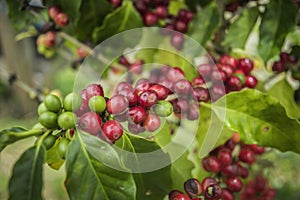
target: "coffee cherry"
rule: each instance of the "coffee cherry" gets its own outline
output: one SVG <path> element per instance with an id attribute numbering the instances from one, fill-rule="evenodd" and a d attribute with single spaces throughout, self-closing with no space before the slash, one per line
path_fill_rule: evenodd
<path id="1" fill-rule="evenodd" d="M 45 105 L 44 103 L 40 103 L 37 110 L 39 116 L 40 115 L 44 112 L 47 111 L 48 111 L 48 110 Z"/>
<path id="2" fill-rule="evenodd" d="M 88 85 L 83 91 L 82 89 L 80 96 L 81 94 L 82 99 L 86 100 L 87 102 L 91 97 L 96 96 L 104 96 L 104 94 L 102 86 L 99 84 L 92 84 Z"/>
<path id="3" fill-rule="evenodd" d="M 103 133 L 111 142 L 114 142 L 120 138 L 123 134 L 123 128 L 120 123 L 114 120 L 110 120 L 106 122 L 105 122 L 102 127 Z"/>
<path id="4" fill-rule="evenodd" d="M 147 91 L 152 85 L 151 84 L 149 81 L 150 80 L 144 79 L 139 79 L 136 84 L 135 87 L 135 93 L 137 93 L 139 95 L 143 92 Z"/>
<path id="5" fill-rule="evenodd" d="M 136 74 L 137 75 L 141 74 L 143 70 L 143 66 L 144 62 L 143 60 L 137 60 L 132 64 L 130 66 L 130 71 L 132 74 Z"/>
<path id="6" fill-rule="evenodd" d="M 236 177 L 231 177 L 226 180 L 227 189 L 232 192 L 240 192 L 242 190 L 243 184 L 240 178 Z"/>
<path id="7" fill-rule="evenodd" d="M 209 77 L 211 75 L 212 69 L 210 65 L 208 64 L 202 64 L 198 66 L 197 69 L 198 74 L 203 77 Z"/>
<path id="8" fill-rule="evenodd" d="M 126 82 L 119 82 L 115 88 L 113 93 L 116 94 L 117 94 L 121 91 L 125 89 L 126 89 L 133 91 L 134 90 L 131 84 L 130 84 Z"/>
<path id="9" fill-rule="evenodd" d="M 264 153 L 265 151 L 265 147 L 259 146 L 256 144 L 251 144 L 253 145 L 249 145 L 249 146 L 253 151 L 256 155 L 260 155 Z"/>
<path id="10" fill-rule="evenodd" d="M 246 75 L 245 82 L 245 86 L 249 88 L 255 88 L 258 82 L 258 81 L 254 76 L 250 75 L 248 75 L 247 77 Z"/>
<path id="11" fill-rule="evenodd" d="M 128 100 L 129 106 L 135 106 L 138 102 L 138 98 L 139 98 L 137 94 L 132 90 L 127 88 L 124 88 L 124 89 L 118 92 L 118 94 L 122 95 Z"/>
<path id="12" fill-rule="evenodd" d="M 67 139 L 63 137 L 62 137 L 58 143 L 56 147 L 57 153 L 58 154 L 60 158 L 64 160 L 67 152 L 68 150 L 69 145 L 70 141 Z"/>
<path id="13" fill-rule="evenodd" d="M 209 94 L 208 90 L 202 87 L 197 87 L 199 88 L 195 88 L 192 90 L 193 98 L 194 98 L 199 102 L 207 102 L 209 99 Z"/>
<path id="14" fill-rule="evenodd" d="M 168 13 L 168 7 L 166 6 L 157 6 L 154 11 L 154 12 L 158 18 L 163 19 L 167 17 Z"/>
<path id="15" fill-rule="evenodd" d="M 142 14 L 146 13 L 146 12 L 148 9 L 148 5 L 143 1 L 134 1 L 134 5 L 138 11 Z"/>
<path id="16" fill-rule="evenodd" d="M 231 191 L 230 193 L 230 191 L 226 189 L 222 189 L 222 194 L 221 199 L 224 200 L 234 200 L 234 195 L 233 195 Z"/>
<path id="17" fill-rule="evenodd" d="M 174 88 L 174 92 L 178 95 L 186 95 L 190 93 L 192 88 L 191 87 L 191 83 L 188 81 L 184 79 L 180 80 L 176 82 L 175 81 Z"/>
<path id="18" fill-rule="evenodd" d="M 64 98 L 63 105 L 64 109 L 67 111 L 76 111 L 80 108 L 82 101 L 81 96 L 77 93 L 76 93 L 72 92 L 74 93 L 70 93 Z"/>
<path id="19" fill-rule="evenodd" d="M 173 107 L 171 103 L 170 102 L 161 100 L 162 101 L 158 101 L 155 105 L 153 109 L 156 115 L 160 116 L 161 117 L 166 117 L 170 116 L 173 112 Z"/>
<path id="20" fill-rule="evenodd" d="M 168 79 L 173 82 L 176 82 L 182 79 L 184 79 L 184 75 L 185 77 L 183 70 L 178 67 L 174 67 L 168 71 L 167 76 Z"/>
<path id="21" fill-rule="evenodd" d="M 87 51 L 82 47 L 78 47 L 76 53 L 77 51 L 77 55 L 80 57 L 78 58 L 84 58 L 88 56 L 89 52 Z"/>
<path id="22" fill-rule="evenodd" d="M 218 183 L 216 179 L 211 177 L 205 177 L 207 178 L 203 179 L 202 184 L 201 183 L 203 191 L 206 191 L 209 186 L 213 185 L 217 185 Z"/>
<path id="23" fill-rule="evenodd" d="M 216 184 L 212 185 L 208 187 L 207 188 L 204 193 L 205 197 L 209 200 L 217 200 L 221 198 L 222 194 L 222 190 L 219 184 Z"/>
<path id="24" fill-rule="evenodd" d="M 55 46 L 56 40 L 56 33 L 53 31 L 49 31 L 43 36 L 45 36 L 44 39 L 43 43 L 46 47 L 51 48 Z"/>
<path id="25" fill-rule="evenodd" d="M 101 113 L 106 110 L 106 101 L 104 97 L 102 96 L 94 96 L 89 99 L 88 103 L 90 110 L 94 112 Z"/>
<path id="26" fill-rule="evenodd" d="M 71 112 L 65 112 L 61 113 L 58 117 L 58 121 L 57 119 L 59 127 L 65 130 L 73 128 L 75 128 L 76 118 L 76 117 L 75 113 Z"/>
<path id="27" fill-rule="evenodd" d="M 235 70 L 238 66 L 239 62 L 239 61 L 233 57 L 229 55 L 222 55 L 219 60 L 219 63 L 232 66 Z"/>
<path id="28" fill-rule="evenodd" d="M 176 190 L 171 190 L 173 191 L 169 192 L 168 196 L 169 200 L 173 200 L 175 197 L 176 196 L 184 193 L 180 192 L 182 191 Z"/>
<path id="29" fill-rule="evenodd" d="M 77 116 L 81 116 L 85 113 L 90 111 L 88 105 L 88 101 L 86 100 L 82 100 L 82 102 L 80 106 L 75 112 L 75 113 Z"/>
<path id="30" fill-rule="evenodd" d="M 157 115 L 153 114 L 149 114 L 144 121 L 143 124 L 144 127 L 147 131 L 152 132 L 156 131 L 160 126 L 160 119 Z"/>
<path id="31" fill-rule="evenodd" d="M 60 111 L 61 109 L 61 100 L 56 96 L 52 94 L 50 94 L 45 97 L 43 103 L 44 101 L 45 106 L 47 109 L 48 110 L 56 113 Z"/>
<path id="32" fill-rule="evenodd" d="M 255 190 L 259 192 L 263 192 L 266 188 L 267 186 L 267 181 L 262 175 L 258 175 L 257 177 L 256 175 L 255 182 Z"/>
<path id="33" fill-rule="evenodd" d="M 254 66 L 253 62 L 249 59 L 247 58 L 243 58 L 238 60 L 239 61 L 239 65 L 238 65 L 240 69 L 244 72 L 245 75 L 249 75 L 252 70 L 253 70 Z"/>
<path id="34" fill-rule="evenodd" d="M 184 43 L 184 38 L 183 34 L 181 34 L 176 32 L 172 34 L 171 38 L 171 42 L 172 46 L 176 48 L 178 50 L 182 50 Z"/>
<path id="35" fill-rule="evenodd" d="M 119 114 L 125 111 L 128 107 L 128 100 L 122 95 L 116 95 L 114 96 L 107 101 L 107 111 L 111 114 Z"/>
<path id="36" fill-rule="evenodd" d="M 175 22 L 175 30 L 180 31 L 178 32 L 185 33 L 186 32 L 188 27 L 186 23 L 183 21 L 179 20 Z"/>
<path id="37" fill-rule="evenodd" d="M 189 103 L 187 99 L 186 98 L 182 98 L 180 99 L 176 99 L 171 102 L 173 106 L 174 110 L 174 112 L 178 114 L 182 113 L 186 113 L 189 108 Z"/>
<path id="38" fill-rule="evenodd" d="M 139 106 L 134 106 L 136 107 L 131 107 L 128 112 L 128 121 L 131 122 L 138 124 L 143 122 L 146 118 L 148 114 L 148 113 L 143 107 Z"/>
<path id="39" fill-rule="evenodd" d="M 239 160 L 248 164 L 253 164 L 256 160 L 254 152 L 249 148 L 241 148 L 241 149 L 239 153 Z"/>
<path id="40" fill-rule="evenodd" d="M 146 12 L 143 17 L 144 22 L 146 26 L 150 26 L 156 24 L 158 22 L 158 18 L 157 15 L 151 12 Z"/>
<path id="41" fill-rule="evenodd" d="M 41 124 L 45 127 L 50 129 L 55 128 L 57 128 L 57 114 L 53 112 L 49 111 L 46 111 L 44 112 L 40 115 L 38 120 L 40 124 Z"/>
<path id="42" fill-rule="evenodd" d="M 100 133 L 101 131 L 102 121 L 100 115 L 94 112 L 88 112 L 84 114 L 83 114 L 80 119 L 78 125 L 81 130 L 89 133 L 93 135 L 96 135 Z"/>
<path id="43" fill-rule="evenodd" d="M 214 82 L 223 82 L 227 79 L 227 75 L 226 72 L 221 69 L 218 69 L 216 68 L 212 70 L 211 75 L 211 80 Z"/>
<path id="44" fill-rule="evenodd" d="M 242 83 L 240 79 L 236 76 L 232 76 L 228 78 L 226 82 L 226 87 L 227 87 L 229 91 L 238 91 L 242 89 Z"/>
<path id="45" fill-rule="evenodd" d="M 61 12 L 56 15 L 54 20 L 57 25 L 61 27 L 63 27 L 67 26 L 69 22 L 69 18 L 68 18 L 67 14 Z"/>
<path id="46" fill-rule="evenodd" d="M 145 131 L 145 128 L 140 124 L 130 123 L 129 121 L 128 126 L 129 133 L 130 132 L 133 134 L 138 134 Z"/>
<path id="47" fill-rule="evenodd" d="M 200 77 L 195 77 L 192 81 L 192 85 L 195 89 L 195 87 L 200 87 L 204 85 L 206 81 L 205 80 L 204 78 Z"/>
<path id="48" fill-rule="evenodd" d="M 60 13 L 60 9 L 56 6 L 51 6 L 50 8 L 49 6 L 48 13 L 49 17 L 54 20 L 58 13 Z"/>
<path id="49" fill-rule="evenodd" d="M 217 84 L 216 85 L 212 85 L 214 86 L 209 90 L 211 90 L 212 98 L 212 100 L 216 100 L 221 97 L 225 95 L 226 93 L 224 86 L 220 84 L 221 85 Z"/>
<path id="50" fill-rule="evenodd" d="M 186 192 L 189 196 L 199 196 L 202 192 L 202 188 L 201 184 L 197 179 L 193 178 L 192 178 L 185 181 L 184 186 L 184 188 Z"/>
<path id="51" fill-rule="evenodd" d="M 237 174 L 237 167 L 234 165 L 226 165 L 228 166 L 224 166 L 221 171 L 222 176 L 226 177 L 230 177 L 238 175 Z"/>
<path id="52" fill-rule="evenodd" d="M 127 67 L 129 67 L 130 64 L 126 57 L 123 55 L 121 55 L 118 61 L 118 63 Z"/>
<path id="53" fill-rule="evenodd" d="M 158 97 L 157 93 L 151 90 L 147 90 L 147 91 L 142 92 L 139 97 L 138 101 L 140 105 L 141 106 L 147 109 L 151 107 L 159 100 Z"/>
<path id="54" fill-rule="evenodd" d="M 110 4 L 114 7 L 118 7 L 122 5 L 122 1 L 124 0 L 109 0 Z"/>
<path id="55" fill-rule="evenodd" d="M 154 91 L 158 95 L 158 99 L 161 100 L 162 100 L 166 99 L 169 93 L 169 89 L 164 86 L 159 84 L 156 84 L 152 86 L 148 89 Z"/>
<path id="56" fill-rule="evenodd" d="M 50 150 L 48 149 L 52 148 L 56 141 L 56 137 L 51 134 L 50 134 L 48 135 L 47 135 L 45 139 L 43 141 L 43 145 L 45 146 L 46 150 Z"/>
<path id="57" fill-rule="evenodd" d="M 235 73 L 234 76 L 238 77 L 241 81 L 242 85 L 244 85 L 246 81 L 246 78 L 244 74 L 239 73 Z"/>
<path id="58" fill-rule="evenodd" d="M 197 120 L 199 117 L 199 106 L 190 106 L 188 109 L 187 113 L 186 114 L 186 118 L 189 120 L 194 121 L 192 120 Z"/>
<path id="59" fill-rule="evenodd" d="M 209 172 L 213 172 L 217 173 L 221 171 L 221 163 L 219 159 L 218 159 L 214 156 L 207 156 L 209 157 L 205 157 L 202 161 L 202 164 L 204 169 Z"/>
<path id="60" fill-rule="evenodd" d="M 226 166 L 230 164 L 231 164 L 232 160 L 232 158 L 231 151 L 228 149 L 225 148 L 221 149 L 218 153 L 217 157 L 220 161 L 222 166 Z"/>
<path id="61" fill-rule="evenodd" d="M 290 62 L 288 61 L 290 60 L 289 57 L 290 57 L 288 53 L 284 52 L 281 52 L 280 55 L 280 61 L 284 63 Z"/>
<path id="62" fill-rule="evenodd" d="M 179 194 L 175 196 L 172 200 L 190 200 L 190 198 L 184 194 Z"/>
<path id="63" fill-rule="evenodd" d="M 286 67 L 285 68 L 285 63 L 284 63 L 281 61 L 277 61 L 275 62 L 274 62 L 272 67 L 272 71 L 279 73 L 285 71 Z"/>

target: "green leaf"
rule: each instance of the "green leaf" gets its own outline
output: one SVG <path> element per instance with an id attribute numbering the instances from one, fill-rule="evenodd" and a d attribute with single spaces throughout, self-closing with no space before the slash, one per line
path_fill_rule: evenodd
<path id="1" fill-rule="evenodd" d="M 103 25 L 95 29 L 93 33 L 93 39 L 95 43 L 97 43 L 101 42 L 109 37 L 126 30 L 142 27 L 143 23 L 141 17 L 134 7 L 132 3 L 133 2 L 126 2 L 124 5 L 117 9 L 113 12 L 107 15 L 103 23 Z"/>
<path id="2" fill-rule="evenodd" d="M 67 14 L 69 19 L 69 24 L 65 27 L 63 29 L 68 32 L 74 34 L 76 29 L 77 24 L 80 18 L 82 17 L 80 12 L 80 8 L 83 1 L 81 0 L 73 0 L 72 2 L 67 0 L 43 0 L 43 4 L 49 7 L 53 5 L 55 5 L 59 7 L 61 11 Z M 85 14 L 87 13 L 82 13 Z"/>
<path id="3" fill-rule="evenodd" d="M 290 1 L 282 0 L 272 0 L 266 7 L 266 9 L 262 17 L 259 33 L 260 40 L 259 41 L 258 51 L 261 57 L 265 62 L 274 56 L 278 55 L 280 52 L 286 36 L 288 33 L 295 29 L 296 25 L 296 14 L 298 13 L 298 9 L 294 2 Z"/>
<path id="4" fill-rule="evenodd" d="M 188 35 L 190 36 L 202 45 L 205 45 L 208 40 L 213 36 L 215 32 L 219 27 L 221 23 L 221 16 L 220 11 L 216 3 L 216 2 L 213 1 L 212 3 L 206 6 L 201 10 L 199 10 L 193 18 L 189 26 Z"/>
<path id="5" fill-rule="evenodd" d="M 177 16 L 180 9 L 186 9 L 186 6 L 184 2 L 180 1 L 170 1 L 168 8 L 168 12 L 169 14 Z"/>
<path id="6" fill-rule="evenodd" d="M 116 170 L 105 165 L 90 154 L 86 148 L 87 146 L 97 152 L 98 156 L 109 158 L 108 156 L 112 156 L 112 159 L 119 159 L 116 154 L 114 154 L 108 144 L 91 135 L 84 133 L 77 133 L 70 144 L 66 159 L 66 163 L 67 177 L 65 183 L 70 199 L 95 199 L 100 200 L 104 199 L 108 200 L 131 199 L 135 200 L 136 188 L 132 174 Z"/>
<path id="7" fill-rule="evenodd" d="M 57 147 L 56 149 L 58 142 L 59 144 L 59 140 L 56 140 L 55 144 L 46 152 L 46 162 L 49 166 L 50 167 L 53 169 L 57 170 L 63 165 L 64 161 L 58 154 L 57 151 Z"/>
<path id="8" fill-rule="evenodd" d="M 203 7 L 207 5 L 213 1 L 211 0 L 200 0 L 202 1 L 196 0 L 185 0 L 185 2 L 189 8 L 191 10 L 195 12 L 197 11 L 197 6 L 199 6 Z"/>
<path id="9" fill-rule="evenodd" d="M 286 109 L 287 115 L 291 118 L 299 119 L 300 117 L 300 108 L 295 102 L 294 97 L 294 93 L 295 93 L 293 89 L 288 82 L 284 79 L 285 80 L 282 80 L 273 86 L 267 93 L 277 98 L 280 102 L 282 106 Z"/>
<path id="10" fill-rule="evenodd" d="M 102 24 L 105 17 L 111 10 L 112 12 L 112 7 L 108 0 L 84 0 L 81 5 L 80 8 L 80 17 L 77 24 L 75 32 L 77 38 L 81 40 L 87 40 L 87 39 L 91 40 L 92 38 L 92 33 L 94 29 Z"/>
<path id="11" fill-rule="evenodd" d="M 135 153 L 136 155 L 132 157 L 125 154 L 122 159 L 123 159 L 125 164 L 133 163 L 129 168 L 142 171 L 145 170 L 150 172 L 138 173 L 134 173 L 134 176 L 137 188 L 137 199 L 149 200 L 152 199 L 162 199 L 169 192 L 171 188 L 172 182 L 170 175 L 170 165 L 157 170 L 153 171 L 157 166 L 159 164 L 162 162 L 170 162 L 169 156 L 162 151 L 158 153 L 158 151 L 161 150 L 160 146 L 156 142 L 145 139 L 141 137 L 130 134 L 125 134 L 127 135 L 123 135 L 122 140 L 118 142 L 124 147 L 122 149 L 126 151 Z M 156 151 L 157 153 L 152 156 L 147 156 L 147 153 L 151 153 Z"/>
<path id="12" fill-rule="evenodd" d="M 0 131 L 0 152 L 8 145 L 13 143 L 17 141 L 25 138 L 28 137 L 41 134 L 43 131 L 44 130 L 40 129 L 27 130 L 21 127 L 10 127 L 12 128 L 5 129 Z"/>
<path id="13" fill-rule="evenodd" d="M 22 3 L 24 1 L 12 0 L 6 0 L 6 3 L 8 7 L 9 13 L 8 11 L 8 15 L 13 26 L 16 31 L 18 32 L 24 28 L 28 26 L 27 25 L 35 19 L 32 14 L 31 14 L 27 11 L 22 11 L 19 9 L 23 6 Z"/>
<path id="14" fill-rule="evenodd" d="M 233 92 L 223 97 L 213 104 L 211 105 L 205 103 L 201 105 L 211 108 L 226 126 L 231 129 L 239 132 L 241 136 L 241 139 L 248 143 L 257 143 L 258 145 L 272 147 L 276 148 L 282 151 L 293 151 L 300 154 L 300 148 L 299 144 L 300 140 L 299 129 L 300 131 L 300 125 L 298 121 L 294 119 L 290 119 L 287 115 L 285 109 L 275 97 L 260 92 L 256 90 L 246 89 L 239 92 Z M 223 115 L 225 111 L 227 115 Z M 222 106 L 226 104 L 226 107 Z"/>
<path id="15" fill-rule="evenodd" d="M 42 199 L 42 192 L 43 182 L 42 178 L 43 172 L 43 166 L 45 155 L 45 148 L 40 145 L 39 146 L 35 146 L 28 149 L 23 154 L 19 159 L 14 166 L 12 176 L 9 182 L 9 195 L 10 193 L 9 199 L 12 200 L 37 200 Z"/>
<path id="16" fill-rule="evenodd" d="M 257 7 L 252 7 L 243 12 L 241 16 L 235 21 L 230 25 L 224 41 L 223 40 L 223 45 L 229 45 L 234 48 L 244 48 L 247 41 L 248 37 L 252 30 L 256 22 L 259 15 L 259 12 Z"/>

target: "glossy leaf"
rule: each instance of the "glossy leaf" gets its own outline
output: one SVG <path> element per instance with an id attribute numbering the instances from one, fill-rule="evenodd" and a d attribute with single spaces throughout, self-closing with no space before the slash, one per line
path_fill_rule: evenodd
<path id="1" fill-rule="evenodd" d="M 42 178 L 43 174 L 43 167 L 45 156 L 45 148 L 42 146 L 34 146 L 25 151 L 19 159 L 14 166 L 12 176 L 9 182 L 9 200 L 27 200 L 29 199 L 36 200 L 44 199 L 42 197 L 42 192 L 43 182 Z"/>
<path id="2" fill-rule="evenodd" d="M 259 41 L 258 51 L 260 55 L 265 62 L 271 58 L 279 54 L 280 52 L 286 36 L 288 33 L 295 29 L 296 23 L 296 14 L 298 13 L 298 9 L 294 2 L 290 1 L 282 0 L 272 0 L 266 7 L 266 9 L 262 17 L 259 33 L 260 40 Z"/>
<path id="3" fill-rule="evenodd" d="M 262 93 L 256 90 L 247 89 L 239 92 L 233 92 L 223 97 L 212 105 L 208 104 L 202 104 L 203 106 L 210 107 L 227 127 L 240 133 L 241 139 L 248 143 L 256 143 L 262 146 L 274 147 L 282 151 L 293 151 L 300 154 L 300 148 L 299 144 L 300 140 L 299 129 L 300 131 L 300 125 L 298 121 L 288 117 L 284 108 L 277 99 L 272 96 Z M 224 104 L 226 100 L 226 107 L 220 106 Z M 225 111 L 227 115 L 223 115 Z"/>
<path id="4" fill-rule="evenodd" d="M 234 48 L 244 48 L 247 41 L 248 37 L 252 30 L 256 22 L 259 15 L 259 12 L 257 7 L 253 7 L 244 11 L 240 17 L 230 25 L 224 41 L 222 45 L 229 45 Z"/>
<path id="5" fill-rule="evenodd" d="M 213 1 L 213 2 L 206 6 L 201 10 L 198 11 L 192 20 L 189 26 L 188 35 L 190 36 L 202 45 L 205 45 L 208 40 L 213 37 L 213 36 L 215 32 L 219 27 L 221 23 L 221 16 L 220 11 L 216 4 L 217 3 Z"/>
<path id="6" fill-rule="evenodd" d="M 300 107 L 295 103 L 294 96 L 294 91 L 293 89 L 285 79 L 283 80 L 282 80 L 273 86 L 268 92 L 271 95 L 277 98 L 285 109 L 289 117 L 293 118 L 298 119 L 300 118 Z"/>
<path id="7" fill-rule="evenodd" d="M 50 167 L 53 169 L 57 170 L 63 165 L 64 161 L 58 154 L 57 151 L 57 145 L 59 141 L 60 140 L 56 140 L 55 144 L 46 152 L 46 162 L 49 166 Z"/>
<path id="8" fill-rule="evenodd" d="M 66 159 L 66 165 L 67 175 L 65 183 L 70 199 L 95 199 L 104 200 L 135 199 L 136 189 L 132 174 L 116 170 L 105 165 L 90 154 L 86 148 L 86 145 L 91 145 L 90 148 L 92 148 L 98 152 L 100 157 L 106 157 L 108 151 L 108 154 L 114 156 L 112 159 L 117 159 L 116 155 L 111 154 L 109 148 L 102 149 L 99 147 L 105 146 L 104 142 L 91 135 L 84 133 L 77 134 L 70 144 Z M 85 142 L 83 141 L 83 137 L 85 137 Z"/>
<path id="9" fill-rule="evenodd" d="M 103 23 L 103 25 L 95 29 L 93 33 L 93 39 L 95 43 L 99 43 L 107 38 L 123 31 L 135 28 L 142 27 L 143 23 L 141 18 L 139 14 L 134 7 L 132 3 L 133 2 L 126 2 L 123 6 L 119 8 L 107 15 Z"/>

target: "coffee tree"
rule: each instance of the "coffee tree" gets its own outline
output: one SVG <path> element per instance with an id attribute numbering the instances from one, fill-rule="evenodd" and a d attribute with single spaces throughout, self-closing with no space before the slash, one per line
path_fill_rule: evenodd
<path id="1" fill-rule="evenodd" d="M 299 121 L 300 115 L 299 101 L 300 57 L 298 24 L 299 14 L 299 2 L 290 0 L 239 0 L 233 1 L 151 0 L 85 0 L 67 1 L 63 0 L 35 1 L 6 0 L 10 19 L 18 34 L 17 38 L 34 37 L 39 54 L 50 60 L 60 56 L 70 60 L 70 65 L 77 73 L 73 90 L 63 97 L 53 93 L 40 93 L 30 94 L 37 102 L 38 122 L 29 130 L 16 126 L 0 131 L 0 150 L 19 140 L 30 137 L 36 142 L 23 153 L 13 167 L 8 189 L 10 199 L 43 199 L 43 166 L 47 165 L 55 171 L 64 166 L 66 173 L 64 185 L 70 199 L 156 199 L 187 200 L 276 199 L 276 190 L 265 176 L 263 162 L 259 162 L 262 155 L 275 149 L 284 152 L 300 153 Z"/>

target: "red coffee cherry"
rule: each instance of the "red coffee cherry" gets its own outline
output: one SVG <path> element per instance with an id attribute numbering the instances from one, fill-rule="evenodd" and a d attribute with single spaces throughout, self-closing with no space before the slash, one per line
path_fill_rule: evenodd
<path id="1" fill-rule="evenodd" d="M 253 164 L 256 160 L 254 152 L 249 148 L 245 147 L 247 148 L 241 148 L 240 152 L 239 153 L 239 160 L 248 164 Z"/>
<path id="2" fill-rule="evenodd" d="M 60 13 L 60 9 L 56 6 L 52 5 L 54 6 L 49 7 L 48 12 L 49 17 L 54 20 L 58 13 Z"/>
<path id="3" fill-rule="evenodd" d="M 146 118 L 148 114 L 148 113 L 143 107 L 139 106 L 134 106 L 136 107 L 131 107 L 128 111 L 128 120 L 131 122 L 133 122 L 137 124 L 142 123 Z"/>
<path id="4" fill-rule="evenodd" d="M 169 93 L 169 89 L 164 86 L 159 84 L 156 84 L 152 86 L 148 89 L 154 91 L 158 96 L 159 100 L 163 100 L 166 99 Z"/>
<path id="5" fill-rule="evenodd" d="M 149 114 L 145 120 L 144 119 L 143 125 L 146 130 L 150 132 L 153 132 L 157 130 L 160 126 L 160 119 L 157 115 L 153 114 Z"/>
<path id="6" fill-rule="evenodd" d="M 139 105 L 147 109 L 151 108 L 152 106 L 156 104 L 156 103 L 159 99 L 157 93 L 151 90 L 147 90 L 147 91 L 142 92 L 139 97 L 138 101 Z"/>
<path id="7" fill-rule="evenodd" d="M 102 121 L 100 115 L 94 112 L 88 112 L 84 114 L 80 117 L 80 119 L 78 125 L 80 129 L 93 135 L 96 135 L 100 133 L 101 131 Z"/>
<path id="8" fill-rule="evenodd" d="M 236 177 L 231 177 L 226 180 L 227 189 L 232 192 L 240 192 L 242 190 L 243 186 L 243 184 L 240 178 Z"/>
<path id="9" fill-rule="evenodd" d="M 64 27 L 68 25 L 69 21 L 68 15 L 64 13 L 61 12 L 57 14 L 54 20 L 57 25 L 61 27 Z"/>
<path id="10" fill-rule="evenodd" d="M 107 101 L 107 111 L 111 114 L 119 114 L 125 111 L 128 107 L 128 100 L 122 95 L 116 95 L 114 96 L 110 99 Z"/>
<path id="11" fill-rule="evenodd" d="M 221 171 L 221 163 L 219 159 L 218 159 L 214 156 L 207 156 L 209 157 L 205 157 L 202 161 L 202 164 L 204 169 L 209 172 L 213 172 L 217 173 Z"/>
<path id="12" fill-rule="evenodd" d="M 239 63 L 237 59 L 229 55 L 222 55 L 219 60 L 219 63 L 229 65 L 233 67 L 235 69 L 237 68 Z"/>
<path id="13" fill-rule="evenodd" d="M 102 127 L 103 133 L 109 140 L 113 143 L 119 139 L 123 134 L 123 129 L 120 123 L 114 120 L 110 120 L 106 122 L 105 122 Z"/>
<path id="14" fill-rule="evenodd" d="M 250 59 L 246 58 L 242 58 L 238 60 L 239 62 L 239 66 L 238 64 L 239 68 L 244 72 L 245 75 L 251 74 L 249 73 L 253 70 L 254 66 L 253 62 Z"/>

